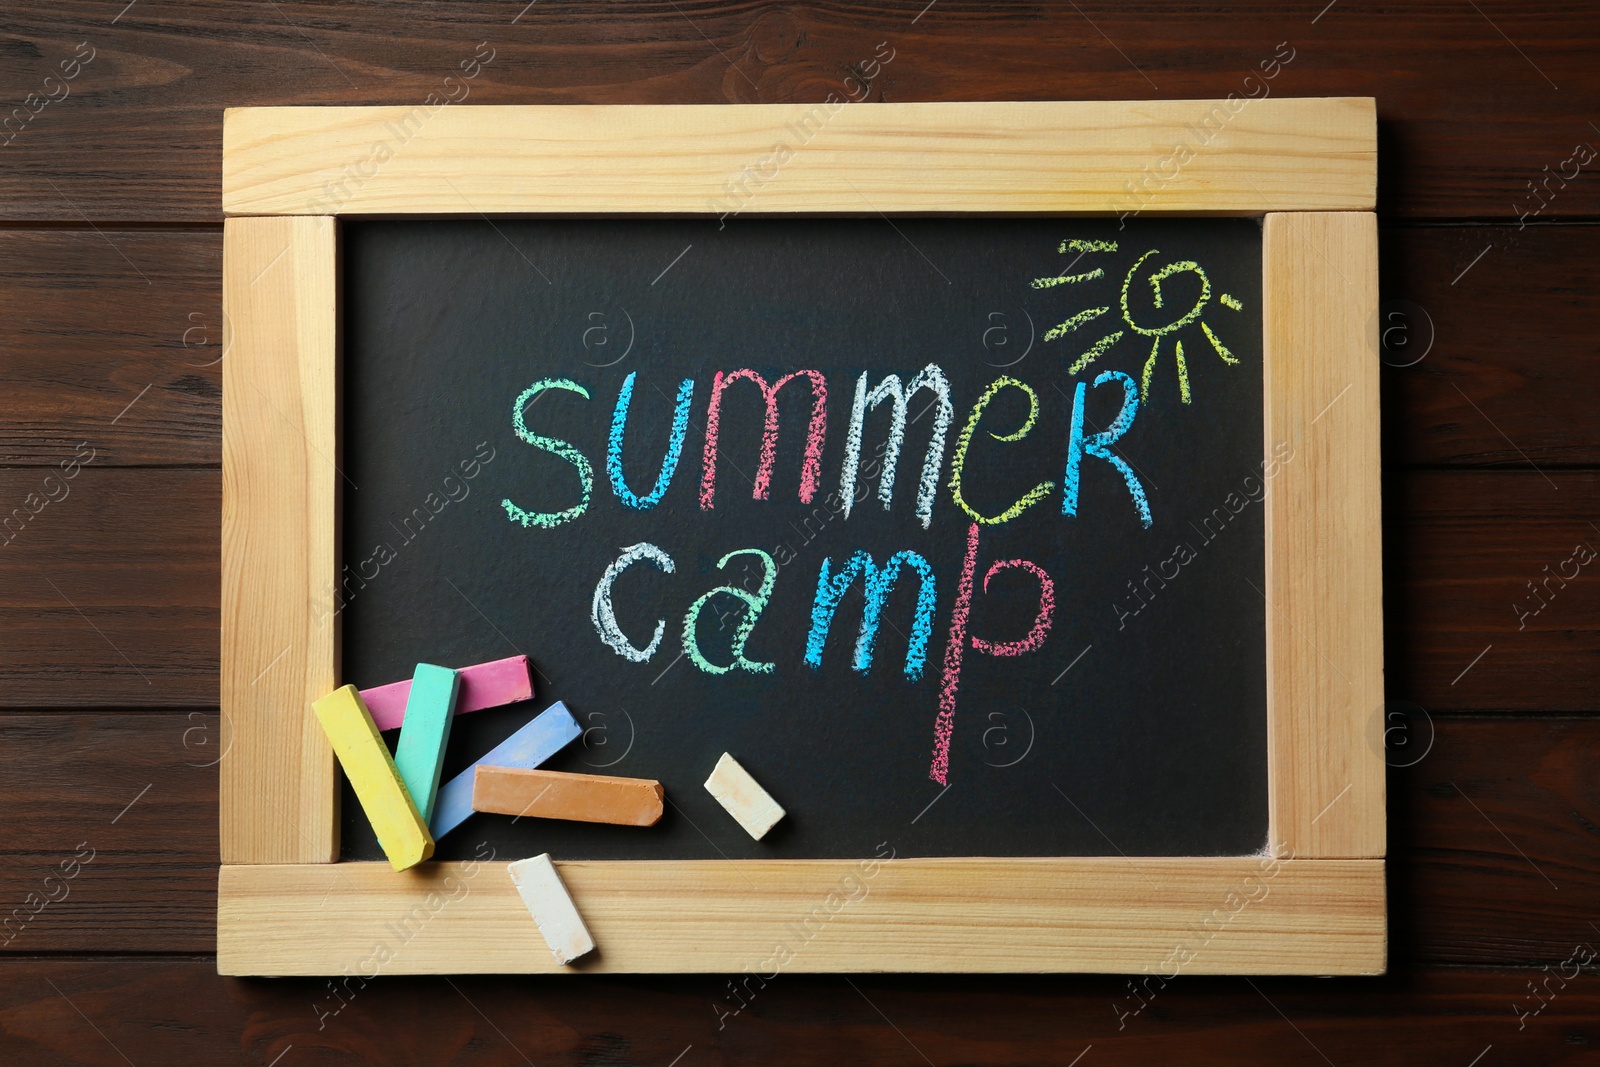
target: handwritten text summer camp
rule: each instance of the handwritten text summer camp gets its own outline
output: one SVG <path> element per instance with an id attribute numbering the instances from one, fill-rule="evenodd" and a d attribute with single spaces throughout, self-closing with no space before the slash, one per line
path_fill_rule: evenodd
<path id="1" fill-rule="evenodd" d="M 942 474 L 949 500 L 967 519 L 965 555 L 952 597 L 923 553 L 900 547 L 881 561 L 867 548 L 846 557 L 824 556 L 818 569 L 804 654 L 806 666 L 818 670 L 837 609 L 858 578 L 865 598 L 851 666 L 858 672 L 869 673 L 885 605 L 903 572 L 915 574 L 918 591 L 903 671 L 908 681 L 921 681 L 942 592 L 948 612 L 930 777 L 946 784 L 956 701 L 966 653 L 1015 658 L 1039 650 L 1050 631 L 1056 611 L 1055 583 L 1044 567 L 1029 558 L 998 559 L 987 566 L 978 585 L 981 530 L 1013 521 L 1029 509 L 1051 507 L 1067 518 L 1078 516 L 1082 472 L 1103 465 L 1126 492 L 1127 505 L 1144 529 L 1152 526 L 1151 508 L 1140 475 L 1112 448 L 1132 429 L 1164 346 L 1173 357 L 1182 402 L 1189 405 L 1191 392 L 1179 328 L 1192 327 L 1225 364 L 1239 363 L 1200 315 L 1214 293 L 1205 272 L 1192 259 L 1146 265 L 1157 253 L 1153 249 L 1138 257 L 1122 280 L 1121 321 L 1084 352 L 1068 371 L 1075 375 L 1126 336 L 1150 344 L 1140 382 L 1120 371 L 1106 370 L 1075 385 L 1059 479 L 1041 480 L 1002 510 L 979 511 L 962 487 L 969 451 L 981 429 L 987 448 L 1019 442 L 1035 430 L 1041 406 L 1034 387 L 1007 374 L 994 378 L 968 408 L 946 467 L 947 436 L 957 412 L 946 373 L 932 362 L 911 375 L 862 373 L 855 379 L 839 484 L 828 503 L 846 520 L 868 493 L 856 491 L 868 412 L 889 403 L 893 418 L 880 452 L 877 495 L 884 510 L 892 509 L 911 399 L 925 393 L 933 420 L 915 491 L 914 515 L 924 529 L 929 528 Z M 799 502 L 810 506 L 821 484 L 830 381 L 818 369 L 798 369 L 771 380 L 751 367 L 713 373 L 705 408 L 698 502 L 702 515 L 715 512 L 720 437 L 724 403 L 744 403 L 759 393 L 765 405 L 759 463 L 751 486 L 754 500 L 768 500 L 778 448 L 780 391 L 809 390 L 811 407 L 798 486 Z M 726 583 L 707 590 L 690 604 L 681 622 L 682 655 L 701 671 L 772 673 L 776 664 L 750 659 L 744 651 L 779 578 L 780 562 L 760 547 L 730 550 L 716 562 L 720 571 L 737 559 L 761 569 L 756 590 Z M 552 391 L 591 400 L 589 388 L 571 378 L 549 377 L 532 382 L 512 403 L 511 422 L 517 438 L 570 464 L 579 486 L 575 502 L 561 510 L 535 510 L 528 498 L 502 500 L 507 518 L 529 529 L 550 529 L 581 520 L 592 504 L 595 464 L 578 446 L 528 428 L 526 411 L 533 400 Z M 677 473 L 697 392 L 703 384 L 686 377 L 678 385 L 665 453 L 653 486 L 641 494 L 627 481 L 623 453 L 638 374 L 627 374 L 614 400 L 604 463 L 611 490 L 622 507 L 648 512 L 661 503 Z M 643 665 L 657 655 L 665 638 L 668 620 L 658 619 L 647 642 L 625 634 L 612 607 L 613 585 L 623 572 L 641 561 L 669 575 L 677 569 L 670 548 L 644 541 L 624 548 L 596 580 L 591 620 L 599 639 L 625 660 Z M 1006 570 L 1024 571 L 1037 585 L 1036 609 L 1024 638 L 993 642 L 968 631 L 972 601 Z M 727 663 L 714 662 L 702 651 L 698 634 L 701 613 L 718 597 L 741 604 Z M 1121 395 L 1119 412 L 1100 432 L 1085 432 L 1085 408 L 1091 390 Z M 1188 274 L 1198 282 L 1198 297 L 1185 312 L 1163 304 L 1163 281 Z M 1021 393 L 1029 408 L 1020 426 L 997 426 L 990 404 L 1007 392 Z M 1105 306 L 1085 308 L 1044 335 L 1047 343 L 1115 313 L 1109 300 Z M 1150 324 L 1130 302 L 1130 290 L 1138 277 L 1146 278 L 1154 295 L 1149 309 L 1168 321 Z M 1034 289 L 1070 288 L 1105 276 L 1099 269 L 1033 280 Z M 1062 254 L 1116 252 L 1118 242 L 1070 240 L 1061 244 Z M 1223 292 L 1216 303 L 1236 313 L 1240 302 Z"/>

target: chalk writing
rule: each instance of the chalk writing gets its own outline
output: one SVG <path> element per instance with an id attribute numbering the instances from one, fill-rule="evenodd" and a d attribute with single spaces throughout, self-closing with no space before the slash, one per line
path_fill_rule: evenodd
<path id="1" fill-rule="evenodd" d="M 880 570 L 869 553 L 858 550 L 836 574 L 831 574 L 831 560 L 825 556 L 820 569 L 804 660 L 811 668 L 820 668 L 827 635 L 840 602 L 857 577 L 864 575 L 864 605 L 853 668 L 862 674 L 871 670 L 873 646 L 880 625 L 882 610 L 902 567 L 910 566 L 920 577 L 917 605 L 908 647 L 904 673 L 909 680 L 916 681 L 921 678 L 932 626 L 935 603 L 935 579 L 932 567 L 921 554 L 904 550 L 891 556 Z"/>
<path id="2" fill-rule="evenodd" d="M 743 555 L 755 556 L 762 562 L 764 570 L 760 588 L 754 595 L 736 586 L 718 586 L 705 593 L 692 604 L 684 619 L 683 640 L 684 652 L 698 668 L 712 674 L 725 674 L 736 669 L 759 673 L 768 673 L 774 670 L 775 663 L 749 661 L 744 654 L 744 647 L 771 595 L 778 571 L 777 565 L 770 555 L 760 549 L 751 548 L 731 551 L 718 561 L 717 568 L 722 570 L 732 558 Z M 735 630 L 732 643 L 733 662 L 727 666 L 719 666 L 708 661 L 698 647 L 697 630 L 699 616 L 706 603 L 717 594 L 726 594 L 742 601 L 746 608 Z"/>
<path id="3" fill-rule="evenodd" d="M 1141 483 L 1127 462 L 1109 448 L 1131 428 L 1139 406 L 1139 396 L 1130 377 L 1120 372 L 1106 371 L 1095 379 L 1095 387 L 1118 380 L 1124 387 L 1124 403 L 1117 416 L 1106 430 L 1085 437 L 1083 433 L 1083 413 L 1087 383 L 1077 383 L 1069 440 L 1067 464 L 1064 478 L 1063 515 L 1077 515 L 1081 466 L 1083 455 L 1094 456 L 1112 465 L 1122 476 L 1144 527 L 1149 528 L 1153 522 L 1147 498 Z"/>
<path id="4" fill-rule="evenodd" d="M 657 546 L 642 542 L 622 550 L 622 554 L 608 567 L 596 588 L 592 604 L 592 621 L 602 640 L 617 653 L 632 662 L 646 662 L 654 655 L 662 640 L 665 628 L 665 620 L 658 620 L 651 640 L 644 649 L 635 648 L 621 631 L 613 610 L 611 599 L 612 584 L 624 569 L 641 560 L 649 560 L 665 573 L 672 574 L 675 570 L 675 564 L 671 556 Z"/>
<path id="5" fill-rule="evenodd" d="M 700 507 L 706 510 L 712 509 L 715 484 L 717 449 L 723 391 L 735 380 L 746 379 L 756 384 L 761 391 L 766 404 L 760 460 L 752 491 L 754 499 L 764 500 L 768 497 L 778 438 L 778 393 L 788 383 L 802 377 L 810 381 L 813 394 L 813 412 L 809 426 L 799 491 L 800 502 L 809 504 L 815 493 L 820 472 L 821 455 L 826 429 L 826 408 L 827 394 L 825 377 L 817 370 L 800 370 L 784 376 L 770 386 L 757 371 L 746 368 L 727 373 L 717 372 L 713 380 L 707 417 Z"/>
<path id="6" fill-rule="evenodd" d="M 1001 570 L 1015 567 L 1027 570 L 1040 581 L 1039 608 L 1028 636 L 1021 641 L 1008 643 L 990 642 L 968 634 L 968 628 L 974 573 L 979 544 L 979 524 L 969 527 L 966 552 L 944 659 L 938 715 L 936 719 L 934 751 L 929 777 L 943 785 L 947 784 L 950 745 L 953 732 L 956 702 L 964 656 L 969 641 L 974 650 L 997 656 L 1016 656 L 1038 649 L 1050 629 L 1054 608 L 1054 585 L 1047 573 L 1033 561 L 1016 559 L 997 561 L 986 573 L 983 586 L 986 593 L 991 576 Z"/>
<path id="7" fill-rule="evenodd" d="M 1002 524 L 1019 516 L 1022 512 L 1047 495 L 1053 487 L 1053 481 L 1040 482 L 997 516 L 984 516 L 967 503 L 962 494 L 962 472 L 972 436 L 990 402 L 1005 387 L 1015 387 L 1025 392 L 1029 400 L 1029 413 L 1022 426 L 1012 433 L 1002 435 L 989 432 L 992 438 L 1000 442 L 1014 442 L 1022 439 L 1034 428 L 1039 412 L 1038 394 L 1027 384 L 1008 376 L 1001 376 L 993 381 L 974 405 L 958 441 L 954 457 L 950 484 L 953 501 L 972 519 L 981 524 Z"/>
<path id="8" fill-rule="evenodd" d="M 1183 340 L 1175 335 L 1183 328 L 1195 323 L 1223 363 L 1236 366 L 1240 361 L 1201 317 L 1212 298 L 1212 284 L 1207 272 L 1194 260 L 1173 260 L 1153 269 L 1147 277 L 1154 309 L 1166 311 L 1167 292 L 1162 282 L 1187 273 L 1198 281 L 1199 291 L 1191 306 L 1166 323 L 1150 323 L 1134 310 L 1131 298 L 1135 280 L 1150 259 L 1160 254 L 1158 249 L 1148 249 L 1137 258 L 1122 280 L 1119 303 L 1124 329 L 1112 329 L 1088 346 L 1071 364 L 1067 373 L 1076 375 L 1114 348 L 1129 330 L 1150 340 L 1150 347 L 1141 372 L 1140 398 L 1148 398 L 1152 378 L 1158 365 L 1163 337 L 1172 337 L 1172 348 L 1180 399 L 1186 405 L 1193 400 Z M 1043 342 L 1058 341 L 1110 312 L 1110 305 L 1093 305 L 1080 309 L 1043 334 Z M 1092 281 L 1105 275 L 1099 266 L 1088 272 L 1032 279 L 1031 287 L 1041 289 Z M 1115 252 L 1118 243 L 1069 240 L 1062 243 L 1059 251 L 1093 252 Z M 1219 293 L 1216 302 L 1230 311 L 1241 312 L 1244 304 L 1231 294 Z"/>
<path id="9" fill-rule="evenodd" d="M 704 399 L 704 443 L 698 485 L 686 487 L 702 515 L 714 513 L 718 467 L 727 464 L 722 416 L 725 403 L 761 402 L 759 461 L 750 486 L 753 501 L 769 501 L 779 450 L 781 392 L 793 383 L 809 395 L 797 495 L 809 512 L 803 529 L 790 523 L 806 544 L 824 524 L 848 522 L 874 492 L 883 511 L 892 512 L 898 464 L 909 431 L 928 428 L 912 510 L 922 531 L 932 529 L 942 475 L 967 536 L 960 575 L 941 582 L 933 553 L 896 544 L 873 549 L 849 545 L 819 558 L 800 663 L 821 672 L 835 617 L 859 582 L 863 606 L 848 663 L 856 674 L 870 674 L 886 609 L 903 574 L 916 581 L 915 609 L 907 636 L 902 675 L 909 685 L 923 682 L 938 615 L 947 612 L 929 777 L 947 785 L 962 669 L 968 653 L 1007 659 L 1035 654 L 1048 642 L 1057 611 L 1057 576 L 1036 560 L 1013 557 L 988 563 L 978 583 L 981 531 L 1020 519 L 1035 525 L 1055 508 L 1033 508 L 1059 490 L 1055 478 L 1026 477 L 1021 495 L 976 500 L 994 485 L 993 472 L 1035 464 L 1037 448 L 1004 450 L 967 470 L 975 450 L 1021 442 L 1039 429 L 1045 410 L 1035 385 L 1007 374 L 992 379 L 971 404 L 947 461 L 947 436 L 956 412 L 950 376 L 933 361 L 918 369 L 848 371 L 843 383 L 851 402 L 837 489 L 824 487 L 822 465 L 829 424 L 827 375 L 815 368 L 710 370 L 707 390 L 692 377 L 679 377 L 659 467 L 650 448 L 642 470 L 654 480 L 630 484 L 625 456 L 629 419 L 645 370 L 628 373 L 617 388 L 604 441 L 606 484 L 619 507 L 640 512 L 660 507 L 672 492 L 698 397 Z M 1085 300 L 1043 335 L 1047 343 L 1069 338 L 1116 318 L 1093 343 L 1061 361 L 1076 376 L 1131 336 L 1139 337 L 1138 370 L 1104 368 L 1060 391 L 1068 406 L 1060 447 L 1059 516 L 1077 523 L 1108 511 L 1131 529 L 1152 530 L 1156 516 L 1134 456 L 1149 442 L 1143 431 L 1163 354 L 1172 358 L 1179 402 L 1192 404 L 1191 356 L 1208 345 L 1224 368 L 1241 364 L 1209 317 L 1215 307 L 1240 314 L 1245 302 L 1217 288 L 1201 261 L 1115 241 L 1065 238 L 1057 252 L 1074 257 L 1057 274 L 1029 279 L 1027 286 L 1052 296 L 1120 283 L 1120 292 Z M 780 559 L 757 547 L 735 547 L 716 560 L 724 583 L 691 592 L 681 620 L 681 655 L 706 675 L 775 674 L 782 658 L 746 650 L 779 582 Z M 561 462 L 526 489 L 501 501 L 508 520 L 534 531 L 577 523 L 594 505 L 594 464 L 581 446 L 531 429 L 533 404 L 548 392 L 598 400 L 584 381 L 548 376 L 522 390 L 512 402 L 512 428 L 518 439 Z M 710 560 L 680 569 L 670 544 L 642 540 L 622 548 L 593 586 L 589 618 L 598 640 L 629 664 L 648 664 L 662 652 L 669 618 L 657 617 L 649 633 L 626 634 L 618 620 L 613 595 L 646 596 L 670 576 L 693 578 Z M 1181 543 L 1124 605 L 1113 605 L 1121 629 L 1201 550 Z M 1003 640 L 969 632 L 974 604 L 1006 570 L 1022 573 L 1001 581 L 1008 618 L 989 623 L 1022 637 Z M 1264 493 L 1264 479 L 1252 479 L 1205 523 L 1221 527 Z M 884 405 L 890 417 L 872 462 L 862 461 L 868 418 Z M 1029 619 L 1020 618 L 1009 584 L 1025 574 L 1038 589 Z M 1009 390 L 1026 397 L 1027 411 L 1017 424 L 992 429 L 998 419 L 1017 419 L 1016 405 L 991 414 L 990 407 Z M 1120 393 L 1116 414 L 1097 431 L 1086 418 L 1089 403 L 1110 403 Z M 774 545 L 785 568 L 799 557 L 793 545 Z M 700 623 L 708 608 L 718 622 L 714 634 Z M 1270 458 L 1264 476 L 1291 456 Z M 666 383 L 648 383 L 665 403 Z M 1084 256 L 1114 257 L 1079 266 Z"/>
<path id="10" fill-rule="evenodd" d="M 628 507 L 643 510 L 655 507 L 664 496 L 676 470 L 683 446 L 694 389 L 694 379 L 683 379 L 677 395 L 667 449 L 654 487 L 646 497 L 639 497 L 630 490 L 625 479 L 622 456 L 623 441 L 628 413 L 637 371 L 626 376 L 616 403 L 608 441 L 607 470 L 614 491 L 620 501 Z"/>
<path id="11" fill-rule="evenodd" d="M 578 473 L 582 487 L 580 503 L 559 512 L 529 512 L 516 505 L 508 498 L 501 502 L 508 516 L 526 527 L 550 528 L 570 521 L 582 515 L 588 508 L 593 486 L 592 468 L 586 456 L 568 443 L 557 439 L 532 434 L 525 425 L 524 406 L 548 388 L 574 392 L 588 400 L 590 392 L 582 386 L 567 379 L 543 379 L 536 382 L 518 396 L 513 406 L 513 430 L 520 439 L 538 448 L 548 451 L 572 464 Z"/>
<path id="12" fill-rule="evenodd" d="M 863 426 L 868 408 L 875 410 L 883 400 L 892 400 L 893 420 L 890 434 L 883 451 L 883 465 L 878 494 L 885 511 L 891 508 L 899 452 L 904 440 L 909 397 L 923 389 L 933 392 L 937 409 L 919 484 L 916 513 L 924 529 L 930 525 L 939 472 L 943 458 L 945 439 L 952 414 L 949 383 L 938 365 L 930 363 L 912 379 L 908 388 L 903 388 L 898 374 L 889 374 L 869 393 L 867 371 L 858 379 L 847 442 L 840 492 L 844 502 L 844 516 L 848 519 L 853 501 L 862 445 Z"/>

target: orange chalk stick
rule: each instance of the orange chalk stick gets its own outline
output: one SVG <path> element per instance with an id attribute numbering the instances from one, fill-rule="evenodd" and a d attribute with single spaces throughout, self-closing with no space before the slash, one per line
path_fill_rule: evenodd
<path id="1" fill-rule="evenodd" d="M 619 825 L 646 826 L 655 824 L 663 814 L 664 788 L 655 780 L 479 765 L 475 773 L 472 803 L 474 811 Z"/>

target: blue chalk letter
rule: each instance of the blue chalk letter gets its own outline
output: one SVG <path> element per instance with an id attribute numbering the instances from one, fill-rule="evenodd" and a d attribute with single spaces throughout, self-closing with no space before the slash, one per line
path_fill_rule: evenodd
<path id="1" fill-rule="evenodd" d="M 855 651 L 854 670 L 868 673 L 872 664 L 874 643 L 880 626 L 883 607 L 903 566 L 910 566 L 920 577 L 917 607 L 908 646 L 904 673 L 909 680 L 918 681 L 922 674 L 935 606 L 935 578 L 932 567 L 921 554 L 907 550 L 892 555 L 880 570 L 866 551 L 857 551 L 836 575 L 831 573 L 831 559 L 825 557 L 821 566 L 811 617 L 812 621 L 806 647 L 805 662 L 814 669 L 820 668 L 824 646 L 836 611 L 845 594 L 858 576 L 865 575 L 863 614 Z"/>
<path id="2" fill-rule="evenodd" d="M 654 487 L 648 495 L 641 497 L 632 492 L 627 484 L 623 468 L 622 453 L 624 434 L 637 372 L 631 372 L 625 378 L 616 403 L 608 440 L 607 469 L 612 487 L 619 500 L 627 507 L 643 510 L 651 508 L 661 501 L 671 482 L 682 451 L 695 384 L 693 379 L 683 379 L 678 390 L 667 450 Z"/>
<path id="3" fill-rule="evenodd" d="M 1139 405 L 1138 387 L 1130 377 L 1122 372 L 1107 371 L 1101 373 L 1093 383 L 1097 387 L 1113 380 L 1120 380 L 1124 390 L 1124 403 L 1117 416 L 1106 430 L 1086 437 L 1083 432 L 1083 414 L 1086 397 L 1086 383 L 1080 381 L 1076 389 L 1069 436 L 1067 461 L 1064 481 L 1063 514 L 1076 516 L 1082 458 L 1086 454 L 1105 460 L 1121 473 L 1145 528 L 1152 526 L 1152 518 L 1146 495 L 1137 477 L 1126 461 L 1111 451 L 1110 446 L 1131 428 Z"/>

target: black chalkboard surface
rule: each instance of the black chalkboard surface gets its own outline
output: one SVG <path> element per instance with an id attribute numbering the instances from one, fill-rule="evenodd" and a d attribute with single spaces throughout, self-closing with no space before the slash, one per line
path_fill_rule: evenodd
<path id="1" fill-rule="evenodd" d="M 478 814 L 438 844 L 438 858 L 468 858 L 486 840 L 504 857 L 549 852 L 559 858 L 865 857 L 892 835 L 898 856 L 1243 855 L 1267 841 L 1265 640 L 1262 404 L 1260 230 L 1257 220 L 873 219 L 778 220 L 503 220 L 345 223 L 343 248 L 342 679 L 366 687 L 409 677 L 416 661 L 461 666 L 523 652 L 537 665 L 534 702 L 457 717 L 444 774 L 455 774 L 554 700 L 563 700 L 588 732 L 547 767 L 661 779 L 669 802 L 663 822 L 647 830 Z M 732 752 L 789 812 L 766 840 L 753 842 L 700 786 L 722 752 Z M 382 858 L 358 805 L 346 792 L 342 830 L 345 859 Z M 897 403 L 877 385 L 892 373 L 909 393 L 888 507 L 881 497 Z M 763 455 L 764 386 L 778 384 L 775 446 Z M 875 637 L 860 640 L 871 572 L 881 606 Z M 943 441 L 922 496 L 925 461 L 943 420 Z M 853 489 L 845 476 L 853 435 L 860 443 Z M 699 603 L 698 625 L 686 644 L 685 616 Z M 714 466 L 704 461 L 713 404 Z M 595 597 L 610 571 L 609 613 Z"/>

